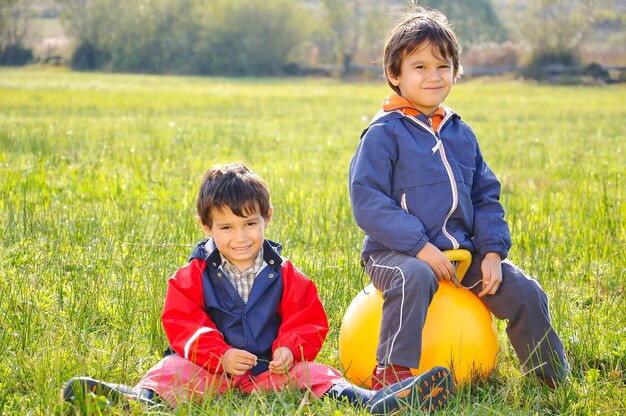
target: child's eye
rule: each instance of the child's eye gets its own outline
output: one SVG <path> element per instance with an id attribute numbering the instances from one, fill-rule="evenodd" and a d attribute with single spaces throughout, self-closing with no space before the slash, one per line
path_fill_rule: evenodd
<path id="1" fill-rule="evenodd" d="M 451 67 L 451 65 L 449 64 L 442 64 L 438 67 L 445 69 L 447 69 Z"/>
<path id="2" fill-rule="evenodd" d="M 258 223 L 255 221 L 251 221 L 246 224 L 249 226 L 254 226 Z"/>

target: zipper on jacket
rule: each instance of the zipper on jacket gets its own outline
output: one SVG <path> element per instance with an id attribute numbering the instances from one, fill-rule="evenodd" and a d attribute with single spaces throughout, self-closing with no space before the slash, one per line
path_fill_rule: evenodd
<path id="1" fill-rule="evenodd" d="M 434 130 L 431 117 L 429 117 L 428 122 L 431 130 L 435 136 L 437 143 L 435 147 L 433 147 L 433 155 L 438 149 L 440 153 L 441 158 L 449 178 L 452 195 L 452 206 L 445 218 L 442 227 L 442 231 L 447 238 L 452 242 L 454 249 L 459 249 L 459 242 L 448 232 L 446 228 L 447 222 L 458 206 L 458 191 L 453 173 L 450 165 L 447 159 L 444 147 L 439 136 L 439 132 Z M 446 120 L 442 120 L 440 127 L 441 129 L 441 124 Z"/>
<path id="2" fill-rule="evenodd" d="M 436 141 L 435 145 L 432 149 L 433 154 L 439 150 L 440 152 L 442 162 L 448 175 L 452 194 L 452 204 L 451 208 L 446 216 L 442 225 L 442 233 L 448 238 L 452 244 L 454 249 L 458 249 L 460 245 L 454 236 L 449 233 L 446 228 L 447 222 L 458 206 L 458 191 L 452 170 L 446 156 L 442 141 L 440 139 L 439 133 L 434 130 L 432 123 L 432 118 L 428 118 L 429 125 L 426 125 L 414 116 L 404 114 L 401 110 L 394 110 L 415 123 L 419 127 L 421 127 L 432 134 Z M 454 112 L 448 111 L 439 125 L 439 132 L 447 120 L 452 117 L 453 113 Z M 405 197 L 403 203 L 405 211 L 409 212 Z"/>

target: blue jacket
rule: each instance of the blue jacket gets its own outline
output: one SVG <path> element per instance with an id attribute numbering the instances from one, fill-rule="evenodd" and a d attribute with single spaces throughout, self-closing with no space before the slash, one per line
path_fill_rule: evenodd
<path id="1" fill-rule="evenodd" d="M 408 115 L 399 109 L 379 112 L 364 131 L 349 169 L 349 185 L 352 208 L 357 224 L 366 234 L 362 249 L 362 258 L 366 259 L 369 252 L 389 250 L 415 256 L 428 241 L 442 250 L 461 248 L 480 253 L 497 252 L 505 259 L 511 244 L 509 228 L 504 219 L 504 210 L 499 201 L 501 185 L 484 160 L 474 133 L 451 108 L 445 108 L 445 115 L 436 133 L 431 126 L 433 122 L 422 114 Z"/>
<path id="2" fill-rule="evenodd" d="M 227 344 L 254 354 L 260 359 L 252 371 L 255 375 L 268 369 L 268 362 L 272 360 L 272 345 L 277 336 L 281 321 L 277 312 L 283 293 L 283 283 L 281 267 L 280 245 L 271 245 L 267 239 L 264 243 L 264 261 L 268 264 L 255 279 L 248 302 L 244 302 L 231 282 L 226 277 L 221 269 L 221 259 L 219 251 L 215 249 L 207 258 L 203 244 L 197 246 L 190 259 L 198 259 L 205 260 L 208 267 L 204 270 L 202 278 L 204 303 L 205 310 L 222 333 Z"/>

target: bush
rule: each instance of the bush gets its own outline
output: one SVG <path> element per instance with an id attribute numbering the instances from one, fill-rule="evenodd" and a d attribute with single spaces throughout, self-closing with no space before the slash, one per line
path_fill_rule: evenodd
<path id="1" fill-rule="evenodd" d="M 575 66 L 579 65 L 579 60 L 577 56 L 574 52 L 568 51 L 541 51 L 535 53 L 532 57 L 529 66 L 545 66 L 554 65 Z"/>
<path id="2" fill-rule="evenodd" d="M 578 58 L 573 52 L 568 51 L 548 52 L 539 51 L 533 54 L 524 69 L 524 75 L 535 80 L 554 80 L 555 77 L 576 75 L 572 72 L 578 72 L 577 68 L 581 65 Z"/>
<path id="3" fill-rule="evenodd" d="M 0 65 L 7 66 L 21 66 L 25 65 L 30 62 L 34 60 L 33 54 L 31 49 L 24 48 L 19 45 L 13 45 L 9 46 L 0 52 Z"/>
<path id="4" fill-rule="evenodd" d="M 599 64 L 593 63 L 583 66 L 577 58 L 572 54 L 563 53 L 561 54 L 544 54 L 533 61 L 524 69 L 524 75 L 535 80 L 546 81 L 561 84 L 602 83 L 607 83 L 612 82 L 609 72 Z"/>
<path id="5" fill-rule="evenodd" d="M 596 63 L 592 63 L 583 68 L 582 73 L 584 75 L 589 76 L 599 81 L 607 82 L 611 82 L 611 78 L 607 70 L 606 70 L 600 65 Z"/>
<path id="6" fill-rule="evenodd" d="M 306 21 L 309 17 L 300 3 L 292 0 L 277 0 L 261 2 L 250 2 L 243 0 L 224 0 L 219 7 L 209 10 L 200 30 L 194 48 L 194 66 L 198 73 L 202 74 L 236 76 L 268 76 L 281 75 L 288 71 L 297 71 L 296 66 L 288 66 L 292 62 L 289 53 L 307 37 Z"/>
<path id="7" fill-rule="evenodd" d="M 88 42 L 82 42 L 76 49 L 72 55 L 71 60 L 71 67 L 76 70 L 91 70 L 100 69 L 106 65 L 110 61 L 111 57 L 109 52 L 97 48 Z"/>

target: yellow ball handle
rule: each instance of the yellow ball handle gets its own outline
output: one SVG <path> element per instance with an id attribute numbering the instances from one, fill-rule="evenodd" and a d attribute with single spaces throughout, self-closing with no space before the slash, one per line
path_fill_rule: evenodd
<path id="1" fill-rule="evenodd" d="M 457 262 L 456 269 L 456 276 L 459 283 L 461 282 L 465 275 L 471 264 L 472 258 L 472 254 L 468 250 L 464 249 L 455 249 L 451 250 L 447 250 L 442 252 L 446 255 L 449 261 L 453 262 Z"/>

